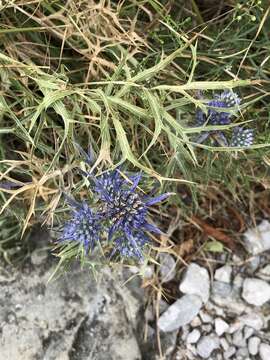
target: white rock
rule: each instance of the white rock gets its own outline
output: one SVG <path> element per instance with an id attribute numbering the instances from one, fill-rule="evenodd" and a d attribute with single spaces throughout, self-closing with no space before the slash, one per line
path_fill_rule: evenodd
<path id="1" fill-rule="evenodd" d="M 226 359 L 226 360 L 231 358 L 235 353 L 236 352 L 236 348 L 234 346 L 230 346 L 229 349 L 224 352 L 224 359 Z"/>
<path id="2" fill-rule="evenodd" d="M 215 318 L 215 330 L 218 336 L 220 336 L 229 329 L 229 324 L 222 319 L 221 318 L 217 318 L 216 320 Z"/>
<path id="3" fill-rule="evenodd" d="M 161 281 L 162 283 L 167 282 L 173 279 L 174 279 L 176 273 L 175 266 L 176 268 L 176 263 L 173 257 L 169 254 L 165 253 L 162 253 L 159 255 L 160 267 Z"/>
<path id="4" fill-rule="evenodd" d="M 188 294 L 179 299 L 166 310 L 161 316 L 158 321 L 158 325 L 161 330 L 165 332 L 169 332 L 178 329 L 182 326 L 190 323 L 197 315 L 202 307 L 202 303 L 201 298 L 195 295 L 190 295 Z"/>
<path id="5" fill-rule="evenodd" d="M 248 278 L 244 280 L 242 296 L 247 303 L 257 306 L 260 306 L 270 300 L 270 285 L 266 282 L 264 280 L 253 278 Z"/>
<path id="6" fill-rule="evenodd" d="M 201 310 L 199 314 L 200 317 L 203 323 L 212 323 L 213 319 L 213 317 L 206 312 L 207 311 Z"/>
<path id="7" fill-rule="evenodd" d="M 231 281 L 232 267 L 228 265 L 226 265 L 219 268 L 215 271 L 215 275 L 214 276 L 215 280 L 222 281 L 220 282 L 230 283 Z"/>
<path id="8" fill-rule="evenodd" d="M 264 317 L 259 313 L 253 312 L 241 316 L 239 317 L 239 321 L 240 323 L 245 325 L 256 330 L 260 330 L 263 328 L 264 324 Z"/>
<path id="9" fill-rule="evenodd" d="M 259 355 L 260 353 L 261 360 L 269 360 L 270 358 L 270 345 L 263 343 L 261 343 L 259 349 Z"/>
<path id="10" fill-rule="evenodd" d="M 259 346 L 261 341 L 259 337 L 253 336 L 255 337 L 251 337 L 248 341 L 248 348 L 249 352 L 251 355 L 255 355 L 257 354 L 259 350 Z"/>
<path id="11" fill-rule="evenodd" d="M 228 341 L 224 338 L 221 338 L 220 341 L 220 343 L 222 347 L 224 350 L 224 351 L 228 350 L 229 346 L 229 345 Z"/>
<path id="12" fill-rule="evenodd" d="M 270 279 L 270 264 L 267 265 L 261 269 L 260 270 L 258 273 L 258 276 L 264 280 L 269 281 Z"/>
<path id="13" fill-rule="evenodd" d="M 190 325 L 193 327 L 197 327 L 201 325 L 201 321 L 199 317 L 200 316 L 196 316 L 191 322 Z"/>
<path id="14" fill-rule="evenodd" d="M 239 360 L 246 359 L 248 358 L 249 354 L 247 347 L 242 347 L 238 349 L 236 353 L 236 359 L 240 358 L 239 359 Z"/>
<path id="15" fill-rule="evenodd" d="M 197 351 L 198 355 L 205 359 L 209 358 L 209 357 L 213 351 L 219 347 L 219 340 L 217 336 L 209 336 L 211 335 L 202 337 L 197 346 Z"/>
<path id="16" fill-rule="evenodd" d="M 250 327 L 246 326 L 244 329 L 244 337 L 246 340 L 250 338 L 254 333 L 254 329 Z"/>
<path id="17" fill-rule="evenodd" d="M 266 220 L 264 220 L 255 228 L 253 228 L 246 231 L 244 235 L 244 239 L 246 246 L 247 250 L 252 254 L 255 255 L 270 249 L 270 222 Z"/>
<path id="18" fill-rule="evenodd" d="M 231 324 L 229 329 L 228 332 L 230 334 L 232 334 L 241 329 L 244 327 L 244 323 L 243 323 L 238 320 L 235 321 Z"/>
<path id="19" fill-rule="evenodd" d="M 237 347 L 246 347 L 246 342 L 243 335 L 242 330 L 240 330 L 236 331 L 233 335 L 233 340 L 232 338 L 233 345 L 235 345 Z"/>
<path id="20" fill-rule="evenodd" d="M 191 344 L 196 343 L 197 343 L 201 335 L 199 330 L 195 329 L 193 331 L 189 333 L 187 337 L 186 342 Z"/>
<path id="21" fill-rule="evenodd" d="M 179 287 L 180 291 L 186 294 L 191 294 L 195 295 L 200 296 L 203 302 L 205 303 L 207 302 L 209 298 L 210 284 L 209 275 L 206 269 L 194 263 L 191 263 L 188 267 L 185 275 L 184 278 Z"/>

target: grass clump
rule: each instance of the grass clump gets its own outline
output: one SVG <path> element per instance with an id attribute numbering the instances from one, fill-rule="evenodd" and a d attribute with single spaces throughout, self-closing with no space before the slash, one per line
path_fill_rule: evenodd
<path id="1" fill-rule="evenodd" d="M 203 224 L 214 224 L 216 220 L 226 236 L 238 236 L 246 225 L 230 229 L 225 220 L 236 211 L 241 224 L 266 214 L 265 205 L 253 206 L 262 202 L 268 187 L 267 173 L 269 164 L 269 116 L 268 112 L 269 86 L 269 72 L 267 68 L 269 43 L 266 29 L 269 21 L 267 4 L 260 1 L 228 2 L 221 8 L 204 8 L 203 2 L 157 2 L 71 1 L 57 1 L 14 1 L 2 5 L 0 19 L 2 27 L 0 42 L 1 49 L 0 60 L 1 91 L 0 95 L 1 175 L 1 213 L 4 218 L 12 207 L 20 207 L 24 215 L 15 224 L 14 239 L 18 240 L 17 233 L 25 234 L 34 223 L 38 222 L 50 227 L 64 222 L 67 208 L 63 201 L 63 193 L 72 194 L 79 201 L 87 198 L 86 181 L 77 170 L 85 171 L 85 165 L 78 149 L 77 143 L 85 150 L 90 147 L 95 159 L 91 169 L 98 175 L 104 171 L 124 164 L 124 170 L 144 172 L 146 190 L 158 181 L 165 190 L 176 194 L 152 212 L 159 217 L 157 221 L 165 232 L 173 227 L 169 238 L 158 239 L 158 244 L 178 256 L 178 247 L 196 233 L 190 255 L 205 242 L 194 229 L 192 224 L 199 226 L 209 239 L 222 241 L 222 236 L 209 232 Z M 209 109 L 208 99 L 231 88 L 243 99 L 238 108 L 228 109 L 236 116 L 229 125 L 195 124 L 196 109 L 206 113 Z M 247 149 L 216 144 L 212 137 L 202 144 L 195 143 L 201 133 L 222 131 L 230 137 L 237 126 L 255 130 L 255 143 Z M 10 249 L 17 243 L 9 241 Z M 3 186 L 8 181 L 11 187 Z"/>

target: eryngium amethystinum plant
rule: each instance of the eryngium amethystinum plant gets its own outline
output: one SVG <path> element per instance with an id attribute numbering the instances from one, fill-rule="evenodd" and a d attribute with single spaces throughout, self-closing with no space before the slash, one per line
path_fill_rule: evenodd
<path id="1" fill-rule="evenodd" d="M 149 222 L 148 215 L 149 207 L 167 198 L 170 194 L 166 193 L 156 197 L 152 197 L 145 195 L 138 189 L 138 184 L 143 174 L 137 174 L 129 178 L 123 177 L 119 169 L 115 169 L 99 175 L 88 172 L 83 173 L 89 181 L 93 196 L 93 204 L 92 208 L 86 201 L 79 202 L 67 197 L 67 201 L 71 208 L 72 214 L 71 218 L 64 224 L 59 241 L 67 243 L 77 243 L 84 252 L 84 254 L 88 254 L 100 246 L 104 249 L 103 253 L 108 255 L 108 258 L 116 257 L 132 259 L 142 262 L 145 256 L 145 247 L 150 244 L 150 239 L 147 233 L 150 232 L 160 234 L 161 232 L 157 227 Z M 109 247 L 110 251 L 106 252 Z"/>
<path id="2" fill-rule="evenodd" d="M 219 94 L 215 94 L 213 99 L 207 102 L 206 104 L 208 108 L 207 113 L 203 112 L 200 108 L 196 112 L 195 121 L 197 126 L 210 125 L 227 125 L 231 124 L 233 117 L 235 117 L 235 112 L 239 111 L 239 107 L 241 100 L 238 95 L 231 90 L 226 90 Z M 229 142 L 223 131 L 220 130 L 206 131 L 196 139 L 196 143 L 201 143 L 210 137 L 214 138 L 215 145 L 220 146 L 247 147 L 251 146 L 253 144 L 254 136 L 254 131 L 251 129 L 244 129 L 241 127 L 234 128 L 232 137 Z"/>

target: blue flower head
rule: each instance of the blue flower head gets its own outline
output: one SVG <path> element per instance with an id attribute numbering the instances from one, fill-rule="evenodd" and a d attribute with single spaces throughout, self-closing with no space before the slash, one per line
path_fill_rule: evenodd
<path id="1" fill-rule="evenodd" d="M 111 240 L 116 237 L 115 244 L 120 253 L 125 256 L 135 257 L 139 258 L 139 250 L 148 240 L 145 234 L 146 231 L 158 233 L 161 233 L 157 227 L 148 222 L 148 211 L 150 206 L 161 201 L 171 194 L 164 194 L 158 197 L 150 198 L 142 195 L 137 190 L 138 184 L 141 178 L 141 175 L 132 176 L 133 185 L 122 179 L 118 169 L 106 173 L 106 177 L 103 175 L 95 179 L 95 187 L 100 199 L 107 199 L 102 209 L 102 214 L 109 222 L 108 239 Z"/>
<path id="2" fill-rule="evenodd" d="M 213 99 L 207 102 L 207 105 L 209 108 L 206 115 L 202 110 L 198 109 L 195 117 L 196 125 L 200 126 L 207 125 L 226 125 L 230 124 L 232 119 L 234 115 L 225 110 L 231 108 L 236 108 L 240 105 L 241 100 L 237 94 L 230 90 L 230 91 L 227 90 L 218 95 L 215 95 Z M 217 146 L 231 146 L 246 147 L 252 145 L 254 138 L 254 133 L 252 129 L 244 129 L 240 127 L 236 127 L 233 131 L 233 134 L 231 142 L 228 141 L 223 131 L 220 130 L 206 131 L 199 135 L 195 141 L 197 143 L 203 143 L 210 136 L 215 140 L 214 144 Z"/>
<path id="3" fill-rule="evenodd" d="M 253 129 L 245 129 L 241 127 L 237 127 L 233 129 L 233 134 L 230 146 L 241 147 L 248 147 L 252 145 L 253 143 L 254 137 L 254 133 Z"/>
<path id="4" fill-rule="evenodd" d="M 59 241 L 66 241 L 70 242 L 74 241 L 82 244 L 86 252 L 90 249 L 89 248 L 93 249 L 100 239 L 100 235 L 101 229 L 100 220 L 97 215 L 95 215 L 88 205 L 84 202 L 80 203 L 73 201 L 72 206 L 73 215 L 71 219 L 64 224 L 63 231 Z"/>
<path id="5" fill-rule="evenodd" d="M 206 114 L 200 109 L 197 110 L 195 119 L 198 126 L 201 126 L 205 124 L 212 125 L 226 125 L 231 122 L 232 114 L 229 112 L 218 110 L 221 109 L 226 109 L 235 107 L 239 105 L 241 101 L 237 94 L 232 91 L 226 90 L 220 94 L 213 97 L 215 98 L 206 103 L 209 108 L 207 114 Z"/>

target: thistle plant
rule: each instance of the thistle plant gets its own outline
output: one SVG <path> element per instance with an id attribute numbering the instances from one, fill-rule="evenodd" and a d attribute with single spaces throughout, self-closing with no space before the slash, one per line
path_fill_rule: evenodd
<path id="1" fill-rule="evenodd" d="M 98 176 L 89 172 L 83 174 L 89 179 L 94 196 L 94 205 L 92 209 L 86 202 L 78 202 L 68 198 L 68 202 L 72 210 L 72 217 L 64 225 L 59 241 L 67 243 L 78 243 L 84 249 L 84 253 L 87 254 L 99 245 L 104 248 L 108 246 L 112 249 L 109 254 L 109 258 L 118 255 L 123 258 L 132 258 L 141 261 L 144 259 L 144 250 L 146 245 L 150 243 L 150 239 L 147 233 L 152 232 L 159 234 L 162 232 L 156 226 L 150 223 L 148 218 L 149 212 L 149 207 L 167 198 L 170 194 L 166 193 L 156 197 L 150 197 L 142 194 L 138 189 L 138 184 L 143 174 L 137 174 L 128 179 L 123 178 L 119 169 L 115 169 Z"/>
<path id="2" fill-rule="evenodd" d="M 199 108 L 196 113 L 195 120 L 197 126 L 210 125 L 229 125 L 232 121 L 233 117 L 235 116 L 232 110 L 238 111 L 241 100 L 239 96 L 231 90 L 226 90 L 219 94 L 215 94 L 213 99 L 207 102 L 208 111 L 205 113 Z M 219 130 L 207 131 L 205 132 L 196 139 L 196 143 L 203 143 L 207 138 L 212 137 L 215 139 L 215 145 L 242 147 L 247 147 L 252 145 L 254 138 L 254 134 L 252 129 L 244 129 L 237 126 L 233 131 L 233 135 L 231 141 L 228 141 L 223 131 Z"/>

